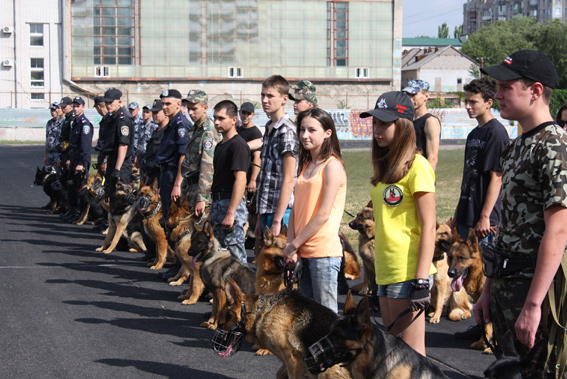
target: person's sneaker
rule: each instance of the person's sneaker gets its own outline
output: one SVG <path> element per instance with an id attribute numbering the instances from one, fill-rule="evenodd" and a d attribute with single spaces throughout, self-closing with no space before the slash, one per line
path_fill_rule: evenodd
<path id="1" fill-rule="evenodd" d="M 476 324 L 476 325 L 469 327 L 466 331 L 462 332 L 458 332 L 454 333 L 454 337 L 457 339 L 470 340 L 479 340 L 482 336 L 483 329 L 481 324 Z"/>

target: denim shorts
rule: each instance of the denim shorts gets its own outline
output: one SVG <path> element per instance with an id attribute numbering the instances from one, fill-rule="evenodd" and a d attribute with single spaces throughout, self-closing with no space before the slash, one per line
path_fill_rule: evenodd
<path id="1" fill-rule="evenodd" d="M 377 294 L 380 298 L 385 296 L 390 299 L 404 299 L 409 298 L 409 292 L 411 285 L 412 280 L 402 282 L 385 285 L 378 285 L 378 290 Z M 431 274 L 428 279 L 429 279 L 429 287 L 431 290 L 433 283 L 433 277 Z"/>

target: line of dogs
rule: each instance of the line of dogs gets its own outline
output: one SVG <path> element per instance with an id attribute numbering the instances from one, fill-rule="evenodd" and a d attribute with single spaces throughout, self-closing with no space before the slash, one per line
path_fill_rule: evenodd
<path id="1" fill-rule="evenodd" d="M 179 297 L 183 304 L 192 305 L 209 293 L 212 298 L 212 314 L 201 326 L 217 331 L 216 340 L 221 342 L 217 351 L 222 357 L 236 353 L 243 337 L 252 342 L 257 355 L 274 354 L 282 363 L 275 378 L 297 378 L 310 377 L 333 378 L 441 378 L 446 376 L 430 360 L 415 352 L 400 339 L 385 333 L 371 323 L 368 297 L 362 297 L 357 306 L 349 290 L 342 318 L 317 302 L 301 296 L 295 288 L 285 288 L 283 277 L 283 248 L 286 242 L 287 228 L 278 236 L 273 236 L 267 228 L 264 233 L 264 245 L 256 259 L 256 272 L 222 249 L 214 236 L 212 224 L 191 215 L 186 199 L 171 203 L 167 220 L 160 221 L 163 217 L 157 181 L 146 185 L 135 180 L 129 186 L 118 182 L 112 207 L 104 198 L 102 177 L 92 174 L 81 183 L 81 217 L 77 223 L 100 223 L 106 212 L 109 224 L 103 244 L 95 250 L 108 254 L 117 248 L 121 240 L 126 241 L 132 252 L 145 252 L 147 248 L 142 238 L 142 228 L 155 245 L 156 257 L 149 265 L 152 270 L 161 270 L 168 259 L 176 259 L 182 264 L 178 274 L 169 280 L 171 285 L 178 286 L 189 280 L 189 290 Z M 437 269 L 432 290 L 432 300 L 428 314 L 430 323 L 439 323 L 442 316 L 456 321 L 471 317 L 471 300 L 476 303 L 484 285 L 480 247 L 472 229 L 464 242 L 452 229 L 452 219 L 445 224 L 438 225 L 434 263 Z M 546 354 L 545 344 L 538 342 L 527 357 L 518 357 L 511 336 L 507 336 L 502 348 L 505 354 L 485 371 L 487 378 L 542 378 Z M 362 295 L 369 295 L 375 286 L 374 245 L 374 217 L 370 201 L 348 225 L 359 232 L 358 254 L 363 264 L 364 281 L 351 290 Z M 51 212 L 65 212 L 68 208 L 65 189 L 56 184 L 61 176 L 54 170 L 37 169 L 35 184 L 42 185 L 51 200 Z M 345 253 L 344 268 L 347 279 L 359 278 L 360 273 L 357 257 L 345 236 L 341 235 Z M 470 346 L 489 352 L 485 342 L 481 339 Z M 486 324 L 484 332 L 490 341 L 492 333 L 491 326 Z"/>

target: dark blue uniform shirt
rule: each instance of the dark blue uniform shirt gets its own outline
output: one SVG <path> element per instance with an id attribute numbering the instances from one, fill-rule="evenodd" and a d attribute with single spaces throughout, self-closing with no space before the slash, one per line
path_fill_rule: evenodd
<path id="1" fill-rule="evenodd" d="M 130 159 L 133 149 L 134 129 L 131 114 L 127 111 L 125 107 L 122 107 L 110 116 L 107 126 L 107 132 L 106 134 L 104 152 L 115 159 L 118 153 L 118 148 L 120 144 L 128 145 L 128 149 L 125 157 L 125 161 Z"/>
<path id="2" fill-rule="evenodd" d="M 189 140 L 188 132 L 191 124 L 180 110 L 170 121 L 166 127 L 164 133 L 156 158 L 156 163 L 159 165 L 167 165 L 173 167 L 177 167 L 180 156 L 185 154 Z"/>
<path id="3" fill-rule="evenodd" d="M 93 126 L 83 113 L 82 115 L 74 119 L 71 124 L 70 141 L 69 139 L 70 159 L 74 166 L 81 165 L 88 170 L 91 159 L 90 152 L 93 134 Z"/>

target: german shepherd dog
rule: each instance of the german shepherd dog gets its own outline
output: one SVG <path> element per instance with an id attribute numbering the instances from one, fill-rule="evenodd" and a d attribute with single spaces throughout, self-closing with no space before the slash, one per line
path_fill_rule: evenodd
<path id="1" fill-rule="evenodd" d="M 346 279 L 350 280 L 354 280 L 360 278 L 360 267 L 357 256 L 353 248 L 345 234 L 339 231 L 339 236 L 343 250 L 343 254 L 344 274 Z"/>
<path id="2" fill-rule="evenodd" d="M 359 254 L 363 262 L 364 276 L 364 280 L 361 289 L 359 290 L 359 294 L 365 295 L 373 291 L 375 284 L 375 266 L 374 262 L 375 256 L 375 224 L 372 205 L 372 201 L 370 201 L 362 210 L 358 212 L 356 218 L 349 223 L 349 227 L 359 232 Z"/>
<path id="3" fill-rule="evenodd" d="M 100 173 L 93 176 L 89 176 L 89 179 L 87 183 L 87 187 L 90 193 L 100 204 L 104 211 L 109 212 L 110 205 L 109 201 L 105 197 L 105 189 L 103 183 L 103 178 Z"/>
<path id="4" fill-rule="evenodd" d="M 159 221 L 163 216 L 159 194 L 158 183 L 156 178 L 151 185 L 142 187 L 138 192 L 137 197 L 137 207 L 142 216 L 143 227 L 146 233 L 156 246 L 156 258 L 150 265 L 152 270 L 158 270 L 162 268 L 166 260 L 168 255 L 173 256 L 174 254 L 168 243 L 164 230 Z"/>
<path id="5" fill-rule="evenodd" d="M 135 199 L 134 191 L 130 185 L 124 184 L 119 181 L 116 185 L 116 189 L 113 202 L 108 215 L 109 225 L 109 229 L 102 246 L 95 250 L 99 252 L 101 251 L 107 254 L 111 253 L 116 247 L 119 241 L 122 236 L 126 237 L 131 248 L 130 251 L 135 252 L 146 252 L 146 247 L 141 236 L 142 220 L 141 215 L 136 208 L 133 199 Z"/>
<path id="6" fill-rule="evenodd" d="M 97 198 L 93 196 L 89 188 L 92 184 L 96 176 L 93 172 L 86 179 L 86 173 L 83 172 L 80 176 L 75 176 L 74 180 L 77 181 L 77 188 L 79 188 L 79 194 L 78 194 L 80 210 L 81 213 L 79 219 L 72 223 L 79 225 L 83 225 L 86 221 L 90 221 L 93 224 L 100 224 L 107 215 Z"/>
<path id="7" fill-rule="evenodd" d="M 362 297 L 357 306 L 349 292 L 345 305 L 345 316 L 339 319 L 329 328 L 330 332 L 314 344 L 310 346 L 306 361 L 312 373 L 320 372 L 330 365 L 340 363 L 345 364 L 353 378 L 358 379 L 379 378 L 390 379 L 413 378 L 447 378 L 441 370 L 428 359 L 415 351 L 400 338 L 388 334 L 373 326 L 371 322 L 368 298 Z"/>
<path id="8" fill-rule="evenodd" d="M 39 186 L 42 186 L 45 193 L 49 196 L 51 205 L 49 212 L 50 214 L 59 213 L 64 214 L 71 208 L 67 198 L 67 192 L 60 180 L 61 178 L 60 168 L 59 170 L 54 167 L 45 167 L 41 169 L 37 167 L 34 183 Z"/>
<path id="9" fill-rule="evenodd" d="M 448 265 L 449 263 L 448 275 L 452 278 L 451 285 L 451 289 L 455 292 L 459 292 L 463 287 L 475 303 L 479 298 L 482 292 L 486 277 L 483 272 L 482 265 L 483 267 L 481 249 L 478 242 L 478 238 L 473 229 L 469 229 L 466 241 L 461 239 L 456 229 L 453 229 L 453 243 L 448 253 Z M 482 350 L 486 353 L 492 353 L 482 338 L 480 340 L 471 344 L 471 348 Z M 490 341 L 492 337 L 492 323 L 484 324 L 484 331 L 486 338 Z"/>
<path id="10" fill-rule="evenodd" d="M 285 288 L 283 277 L 284 268 L 283 257 L 283 249 L 287 242 L 287 226 L 284 224 L 278 236 L 274 236 L 267 226 L 264 231 L 264 243 L 263 247 L 256 258 L 256 263 L 257 271 L 255 281 L 255 293 L 259 295 L 270 294 L 277 292 Z"/>
<path id="11" fill-rule="evenodd" d="M 185 255 L 190 246 L 190 242 L 194 218 L 190 223 L 189 220 L 193 218 L 189 208 L 189 201 L 185 198 L 180 198 L 176 201 L 171 201 L 169 204 L 168 218 L 165 225 L 166 237 L 171 241 L 183 246 L 179 252 Z M 193 271 L 190 266 L 182 264 L 181 268 L 175 276 L 167 280 L 171 286 L 179 286 L 188 280 Z M 188 292 L 177 299 L 186 300 L 192 295 Z M 177 258 L 179 253 L 175 252 Z M 179 248 L 175 247 L 175 251 Z"/>
<path id="12" fill-rule="evenodd" d="M 197 262 L 201 262 L 200 273 L 201 279 L 209 291 L 211 291 L 213 299 L 212 304 L 212 314 L 209 320 L 200 325 L 215 330 L 226 302 L 225 284 L 230 278 L 237 283 L 244 293 L 254 293 L 254 288 L 255 274 L 249 267 L 244 265 L 240 260 L 232 256 L 228 250 L 221 249 L 220 244 L 214 236 L 212 225 L 207 220 L 200 231 L 199 227 L 192 233 L 191 240 L 191 246 L 188 253 L 193 257 L 192 262 L 193 268 Z"/>
<path id="13" fill-rule="evenodd" d="M 220 314 L 219 329 L 215 335 L 224 335 L 227 343 L 222 350 L 217 350 L 220 356 L 229 356 L 239 348 L 235 345 L 234 332 L 241 335 L 245 335 L 247 340 L 269 350 L 280 359 L 283 363 L 276 373 L 276 378 L 281 379 L 285 378 L 296 379 L 313 376 L 309 375 L 304 359 L 308 347 L 326 334 L 338 317 L 334 312 L 317 302 L 302 296 L 297 290 L 285 289 L 269 295 L 245 294 L 233 280 L 228 280 L 225 286 L 227 300 Z M 325 378 L 348 378 L 348 372 L 337 365 L 320 377 Z M 221 331 L 231 331 L 226 333 Z"/>
<path id="14" fill-rule="evenodd" d="M 469 301 L 466 291 L 462 289 L 457 292 L 453 292 L 449 284 L 447 254 L 453 242 L 453 236 L 451 227 L 453 223 L 451 217 L 446 224 L 437 225 L 435 249 L 433 263 L 437 270 L 437 274 L 434 274 L 434 283 L 431 292 L 431 304 L 429 308 L 430 323 L 439 323 L 441 316 L 448 316 L 451 321 L 458 321 L 471 317 L 471 312 L 472 306 Z"/>
<path id="15" fill-rule="evenodd" d="M 519 342 L 514 340 L 512 331 L 507 331 L 501 344 L 503 354 L 497 357 L 497 360 L 488 367 L 484 372 L 485 377 L 491 379 L 537 379 L 544 378 L 546 359 L 547 361 L 547 344 L 546 340 L 542 338 L 537 341 L 534 346 L 526 356 L 522 356 L 517 352 L 516 347 Z"/>

